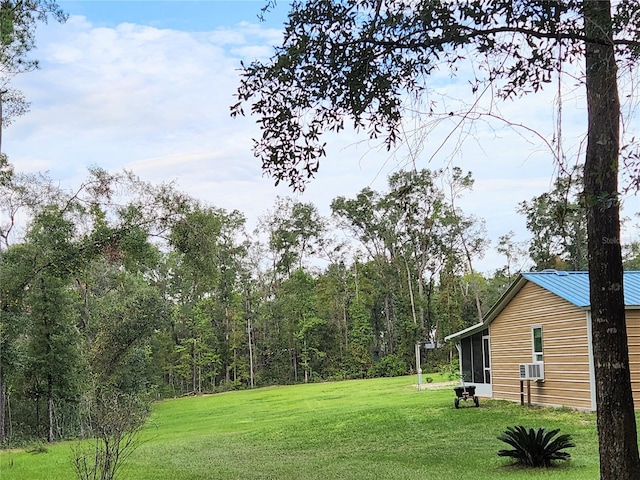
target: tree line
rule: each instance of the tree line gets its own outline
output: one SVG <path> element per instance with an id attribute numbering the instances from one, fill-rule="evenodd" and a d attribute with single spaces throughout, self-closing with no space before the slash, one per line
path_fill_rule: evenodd
<path id="1" fill-rule="evenodd" d="M 243 213 L 216 208 L 182 193 L 171 184 L 150 185 L 129 172 L 113 174 L 95 167 L 76 191 L 65 190 L 44 174 L 21 174 L 7 170 L 1 186 L 0 263 L 0 437 L 6 445 L 35 437 L 52 441 L 84 434 L 96 401 L 107 393 L 154 399 L 268 385 L 405 374 L 415 371 L 415 345 L 437 347 L 418 350 L 428 369 L 449 368 L 455 356 L 443 337 L 477 322 L 505 288 L 528 256 L 510 233 L 502 237 L 497 248 L 505 256 L 506 266 L 487 277 L 475 271 L 472 264 L 489 248 L 481 220 L 465 214 L 455 201 L 473 186 L 472 175 L 459 169 L 400 171 L 390 176 L 384 193 L 365 188 L 353 198 L 337 197 L 331 202 L 331 218 L 321 217 L 315 205 L 280 197 L 250 233 Z M 579 208 L 558 192 L 568 186 L 559 181 L 556 190 L 520 204 L 536 237 L 528 254 L 540 268 L 583 268 L 570 245 L 583 239 L 584 226 L 578 214 L 572 227 L 559 210 Z"/>

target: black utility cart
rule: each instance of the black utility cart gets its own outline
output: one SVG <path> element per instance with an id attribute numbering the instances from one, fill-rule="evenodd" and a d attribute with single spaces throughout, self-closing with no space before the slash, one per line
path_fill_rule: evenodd
<path id="1" fill-rule="evenodd" d="M 456 394 L 454 401 L 454 405 L 457 410 L 460 405 L 460 400 L 466 401 L 469 400 L 473 400 L 474 405 L 479 408 L 479 400 L 475 393 L 476 385 L 466 385 L 462 384 L 461 386 L 453 387 Z"/>

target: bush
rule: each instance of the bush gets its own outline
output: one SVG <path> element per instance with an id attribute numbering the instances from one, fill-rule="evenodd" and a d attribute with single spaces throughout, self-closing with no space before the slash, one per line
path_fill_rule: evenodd
<path id="1" fill-rule="evenodd" d="M 370 377 L 390 377 L 406 375 L 408 372 L 408 368 L 407 363 L 395 355 L 391 354 L 384 357 L 379 361 L 369 370 L 368 375 Z"/>
<path id="2" fill-rule="evenodd" d="M 549 431 L 544 428 L 534 429 L 533 428 L 527 429 L 523 426 L 510 427 L 497 438 L 513 447 L 513 449 L 503 449 L 498 452 L 499 456 L 513 457 L 517 464 L 534 467 L 550 467 L 557 460 L 569 460 L 570 454 L 561 450 L 576 446 L 571 440 L 571 435 L 564 434 L 554 438 L 558 433 L 559 429 Z"/>
<path id="3" fill-rule="evenodd" d="M 90 434 L 94 442 L 79 442 L 73 450 L 73 455 L 72 459 L 77 478 L 81 480 L 113 480 L 122 465 L 139 445 L 140 441 L 139 435 L 150 413 L 150 405 L 148 399 L 141 395 L 123 393 L 116 390 L 96 390 L 93 396 L 86 399 L 88 406 L 87 420 Z"/>
<path id="4" fill-rule="evenodd" d="M 231 391 L 244 390 L 248 387 L 246 384 L 240 380 L 231 380 L 229 381 L 221 382 L 218 386 L 217 385 L 212 393 L 222 393 Z"/>
<path id="5" fill-rule="evenodd" d="M 46 453 L 48 452 L 48 448 L 46 447 L 42 441 L 38 441 L 29 445 L 25 450 L 29 453 L 35 454 Z"/>
<path id="6" fill-rule="evenodd" d="M 450 380 L 454 380 L 460 378 L 459 362 L 457 358 L 453 358 L 450 363 L 438 364 L 437 371 Z"/>

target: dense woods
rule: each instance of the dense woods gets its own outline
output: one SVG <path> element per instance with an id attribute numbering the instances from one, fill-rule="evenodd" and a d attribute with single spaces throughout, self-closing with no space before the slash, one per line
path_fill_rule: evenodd
<path id="1" fill-rule="evenodd" d="M 483 235 L 482 222 L 455 207 L 455 199 L 473 186 L 472 175 L 458 169 L 397 172 L 389 178 L 387 191 L 362 190 L 353 198 L 336 197 L 331 204 L 331 218 L 323 218 L 315 205 L 281 197 L 261 218 L 255 231 L 249 232 L 244 214 L 208 206 L 168 185 L 151 185 L 126 172 L 114 174 L 95 168 L 75 191 L 65 190 L 45 175 L 9 174 L 1 187 L 0 326 L 0 434 L 7 445 L 36 437 L 51 441 L 82 434 L 94 401 L 107 392 L 151 398 L 180 396 L 268 385 L 405 374 L 415 371 L 415 345 L 420 344 L 421 362 L 429 369 L 456 370 L 454 350 L 443 342 L 444 336 L 479 321 L 482 312 L 491 306 L 520 267 L 533 267 L 507 233 L 496 247 L 504 254 L 505 267 L 486 277 L 474 270 L 473 264 L 490 245 Z M 573 267 L 573 250 L 558 248 L 553 267 Z M 539 209 L 558 209 L 535 198 L 529 202 Z M 548 230 L 559 229 L 550 213 Z"/>

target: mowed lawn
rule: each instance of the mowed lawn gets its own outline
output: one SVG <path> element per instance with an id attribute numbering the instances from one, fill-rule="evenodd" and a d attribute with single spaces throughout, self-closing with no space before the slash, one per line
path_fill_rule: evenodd
<path id="1" fill-rule="evenodd" d="M 120 471 L 120 480 L 272 479 L 277 480 L 326 479 L 421 479 L 469 478 L 474 479 L 595 479 L 599 478 L 595 415 L 560 409 L 529 408 L 508 402 L 481 400 L 480 409 L 465 401 L 457 411 L 453 406 L 454 393 L 451 387 L 417 391 L 414 377 L 393 378 L 275 387 L 162 401 L 154 405 L 153 414 L 144 432 L 144 442 Z M 578 447 L 569 449 L 573 459 L 555 468 L 541 471 L 510 467 L 508 460 L 497 456 L 497 451 L 507 446 L 496 438 L 506 427 L 519 424 L 532 427 L 560 428 L 562 433 L 571 433 Z M 36 454 L 20 451 L 2 452 L 0 462 L 0 480 L 74 480 L 71 458 L 73 442 L 50 445 L 48 452 Z"/>

